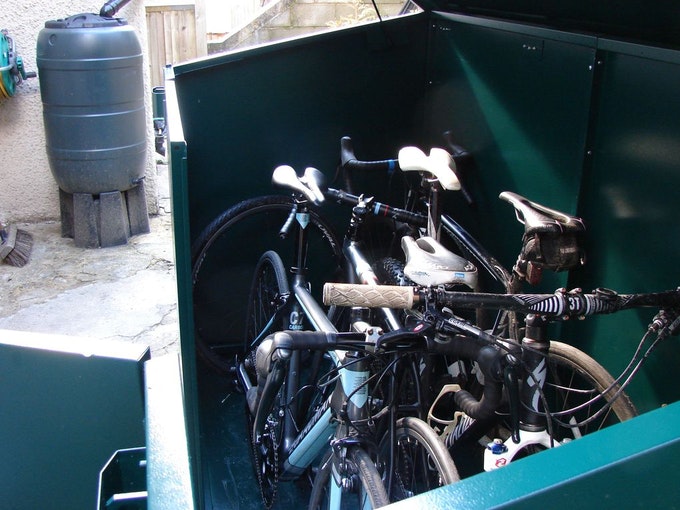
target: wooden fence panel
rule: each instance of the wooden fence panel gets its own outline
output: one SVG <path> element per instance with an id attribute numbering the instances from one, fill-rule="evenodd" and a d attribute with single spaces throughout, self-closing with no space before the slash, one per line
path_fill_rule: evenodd
<path id="1" fill-rule="evenodd" d="M 162 86 L 164 79 L 164 67 L 169 64 L 175 64 L 198 57 L 206 55 L 207 51 L 203 12 L 191 3 L 181 5 L 146 6 L 149 52 L 149 61 L 152 87 Z"/>

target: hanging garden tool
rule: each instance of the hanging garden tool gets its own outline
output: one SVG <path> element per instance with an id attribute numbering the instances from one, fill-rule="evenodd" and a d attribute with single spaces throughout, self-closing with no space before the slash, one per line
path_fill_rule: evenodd
<path id="1" fill-rule="evenodd" d="M 16 86 L 26 79 L 36 77 L 36 72 L 25 72 L 22 58 L 16 52 L 14 41 L 9 35 L 7 29 L 0 30 L 0 99 L 12 97 L 15 93 Z"/>

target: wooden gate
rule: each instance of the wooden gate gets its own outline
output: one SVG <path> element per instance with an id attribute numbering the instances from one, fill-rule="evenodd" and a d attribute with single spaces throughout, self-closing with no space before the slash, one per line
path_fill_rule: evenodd
<path id="1" fill-rule="evenodd" d="M 162 86 L 164 82 L 164 67 L 169 64 L 174 64 L 207 55 L 204 0 L 197 0 L 193 3 L 186 3 L 172 4 L 171 1 L 164 0 L 161 4 L 157 2 L 147 2 L 146 11 L 149 52 L 149 61 L 152 87 Z"/>

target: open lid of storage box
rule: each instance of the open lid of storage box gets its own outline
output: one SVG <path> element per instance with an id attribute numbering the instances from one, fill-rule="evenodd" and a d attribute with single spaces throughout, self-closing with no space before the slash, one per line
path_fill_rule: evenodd
<path id="1" fill-rule="evenodd" d="M 521 0 L 510 2 L 502 0 L 416 0 L 417 4 L 426 10 L 440 11 L 489 17 L 524 22 L 562 30 L 586 32 L 603 36 L 636 40 L 655 45 L 680 45 L 680 10 L 675 2 L 641 2 L 637 0 L 602 0 L 595 2 L 585 2 L 578 0 L 564 0 L 540 1 Z"/>

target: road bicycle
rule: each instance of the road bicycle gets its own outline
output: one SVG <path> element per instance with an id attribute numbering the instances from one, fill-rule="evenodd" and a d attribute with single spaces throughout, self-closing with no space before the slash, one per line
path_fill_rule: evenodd
<path id="1" fill-rule="evenodd" d="M 346 282 L 356 279 L 380 281 L 365 268 L 372 269 L 371 265 L 352 260 L 357 247 L 369 254 L 366 259 L 372 261 L 389 252 L 383 245 L 389 244 L 394 230 L 394 222 L 414 228 L 426 228 L 429 216 L 378 202 L 373 199 L 341 189 L 327 188 L 321 180 L 318 189 L 305 191 L 308 195 L 302 201 L 292 193 L 300 194 L 319 172 L 309 168 L 300 179 L 291 168 L 283 166 L 276 175 L 287 182 L 276 185 L 287 190 L 291 194 L 261 196 L 243 200 L 222 212 L 203 229 L 192 245 L 192 294 L 194 306 L 195 340 L 198 356 L 211 367 L 223 374 L 233 372 L 235 355 L 242 354 L 247 347 L 242 318 L 248 312 L 240 301 L 231 299 L 233 288 L 242 289 L 251 284 L 248 280 L 260 255 L 272 248 L 282 257 L 285 266 L 306 265 L 308 252 L 315 254 L 312 269 L 305 275 L 313 289 L 320 289 L 325 281 L 341 275 Z M 323 207 L 326 211 L 339 203 L 353 208 L 351 229 L 343 244 L 335 234 L 335 227 L 327 218 L 330 214 L 322 214 L 319 204 L 322 195 L 326 198 Z M 309 222 L 305 227 L 304 250 L 297 262 L 296 248 L 301 245 L 296 231 L 289 232 L 297 213 Z M 432 166 L 431 170 L 440 172 L 441 162 L 434 164 L 423 155 L 420 159 L 411 155 L 412 164 L 417 168 Z M 345 188 L 351 190 L 351 179 L 346 175 L 344 181 Z M 386 319 L 393 329 L 399 326 L 393 318 Z M 341 143 L 345 154 L 349 139 L 344 137 Z M 377 228 L 371 220 L 381 220 Z M 432 193 L 437 193 L 437 187 L 432 185 Z M 364 276 L 357 276 L 357 267 Z"/>
<path id="2" fill-rule="evenodd" d="M 458 480 L 457 470 L 443 444 L 430 426 L 413 414 L 421 407 L 414 359 L 396 349 L 376 351 L 373 347 L 382 330 L 365 321 L 360 309 L 353 310 L 348 321 L 320 307 L 310 292 L 306 264 L 310 201 L 322 201 L 320 173 L 308 168 L 300 179 L 291 167 L 277 167 L 272 177 L 276 184 L 294 191 L 290 212 L 281 230 L 284 237 L 295 231 L 295 263 L 287 270 L 276 251 L 266 251 L 256 266 L 248 304 L 245 356 L 238 360 L 236 370 L 247 399 L 247 413 L 251 420 L 254 463 L 265 506 L 269 507 L 274 502 L 279 481 L 297 479 L 318 463 L 309 507 L 316 508 L 328 501 L 335 507 L 354 493 L 363 507 L 367 502 L 376 507 Z M 365 285 L 374 278 L 358 244 L 353 239 L 357 217 L 355 209 L 344 244 L 348 264 Z M 337 332 L 337 324 L 342 324 L 349 332 Z M 322 336 L 313 336 L 310 330 L 320 331 Z"/>

